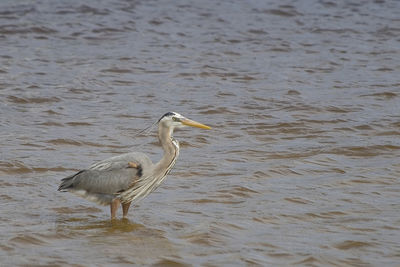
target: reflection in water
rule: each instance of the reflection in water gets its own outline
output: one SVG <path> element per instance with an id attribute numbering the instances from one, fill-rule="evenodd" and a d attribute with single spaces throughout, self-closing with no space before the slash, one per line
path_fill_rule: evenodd
<path id="1" fill-rule="evenodd" d="M 103 231 L 102 231 L 102 235 L 112 234 L 110 235 L 112 235 L 116 233 L 129 232 L 138 231 L 143 230 L 144 225 L 132 223 L 129 219 L 125 218 L 122 219 L 118 220 L 117 219 L 113 220 L 109 220 L 94 222 L 90 222 L 86 221 L 86 223 L 78 226 L 73 227 L 70 229 L 77 230 L 105 230 Z M 75 218 L 70 218 L 69 221 L 75 221 L 73 220 L 81 221 L 81 219 Z"/>
<path id="2" fill-rule="evenodd" d="M 55 229 L 57 233 L 57 243 L 73 243 L 74 250 L 82 255 L 89 253 L 86 257 L 93 257 L 91 250 L 81 250 L 85 247 L 89 247 L 96 251 L 103 252 L 96 255 L 95 262 L 101 263 L 105 260 L 110 260 L 119 264 L 129 263 L 134 264 L 148 264 L 154 262 L 155 256 L 159 259 L 176 256 L 176 249 L 173 243 L 166 237 L 166 233 L 163 230 L 147 227 L 143 224 L 135 223 L 128 219 L 106 220 L 91 217 L 86 214 L 75 213 L 71 215 L 64 214 L 57 219 Z M 45 234 L 44 239 L 49 238 Z"/>
<path id="3" fill-rule="evenodd" d="M 205 266 L 262 266 L 291 265 L 396 266 L 399 261 L 398 218 L 400 136 L 399 97 L 399 1 L 236 1 L 133 1 L 117 0 L 109 2 L 71 0 L 57 3 L 18 1 L 0 1 L 0 188 L 0 266 L 110 266 L 114 265 Z M 132 150 L 144 150 L 155 162 L 162 154 L 154 133 L 132 137 L 170 109 L 214 125 L 212 132 L 176 132 L 175 137 L 181 141 L 181 157 L 165 183 L 147 198 L 131 209 L 128 221 L 108 221 L 108 209 L 56 191 L 61 178 L 97 161 Z"/>

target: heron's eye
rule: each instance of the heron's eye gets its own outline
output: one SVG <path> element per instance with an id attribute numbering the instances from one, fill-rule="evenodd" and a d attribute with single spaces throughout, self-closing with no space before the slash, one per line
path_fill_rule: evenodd
<path id="1" fill-rule="evenodd" d="M 172 120 L 175 121 L 180 121 L 179 118 L 175 117 L 172 117 Z"/>

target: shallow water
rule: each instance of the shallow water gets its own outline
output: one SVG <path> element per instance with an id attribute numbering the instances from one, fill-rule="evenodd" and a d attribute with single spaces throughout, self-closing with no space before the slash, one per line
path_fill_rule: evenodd
<path id="1" fill-rule="evenodd" d="M 0 1 L 0 195 L 1 205 L 0 228 L 0 266 L 124 266 L 129 264 L 163 266 L 274 266 L 279 265 L 330 266 L 396 266 L 400 260 L 399 174 L 400 137 L 400 2 L 396 1 L 191 1 L 42 1 Z M 154 133 L 131 138 L 170 109 L 211 126 L 213 130 L 187 129 L 174 133 L 181 144 L 181 154 L 175 167 L 161 187 L 131 209 L 128 220 L 109 222 L 109 207 L 101 207 L 69 194 L 56 192 L 60 179 L 99 160 L 133 150 L 142 150 L 156 160 L 162 155 Z"/>

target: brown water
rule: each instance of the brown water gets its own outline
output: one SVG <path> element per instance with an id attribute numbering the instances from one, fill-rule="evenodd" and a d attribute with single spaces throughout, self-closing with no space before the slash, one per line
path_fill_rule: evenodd
<path id="1" fill-rule="evenodd" d="M 400 1 L 263 1 L 259 0 L 201 1 L 76 1 L 10 1 L 0 1 L 0 209 L 0 266 L 126 266 L 130 264 L 164 266 L 275 266 L 279 265 L 332 266 L 396 266 L 400 261 L 400 160 Z M 70 194 L 56 191 L 60 179 L 99 160 L 131 150 L 142 150 L 156 160 L 162 155 L 154 134 L 131 138 L 170 109 L 212 126 L 213 130 L 188 129 L 174 133 L 181 144 L 181 156 L 165 183 L 158 190 L 132 208 L 128 221 L 109 222 L 109 207 L 101 207 Z"/>

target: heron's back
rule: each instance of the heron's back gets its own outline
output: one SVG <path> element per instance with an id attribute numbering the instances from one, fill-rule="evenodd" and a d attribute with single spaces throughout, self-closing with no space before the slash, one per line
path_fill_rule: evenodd
<path id="1" fill-rule="evenodd" d="M 70 191 L 97 203 L 105 205 L 110 203 L 112 199 L 129 188 L 144 175 L 151 172 L 154 167 L 150 159 L 145 154 L 138 152 L 133 152 L 109 158 L 91 165 L 88 169 L 82 170 L 75 174 L 63 179 L 58 191 Z"/>

